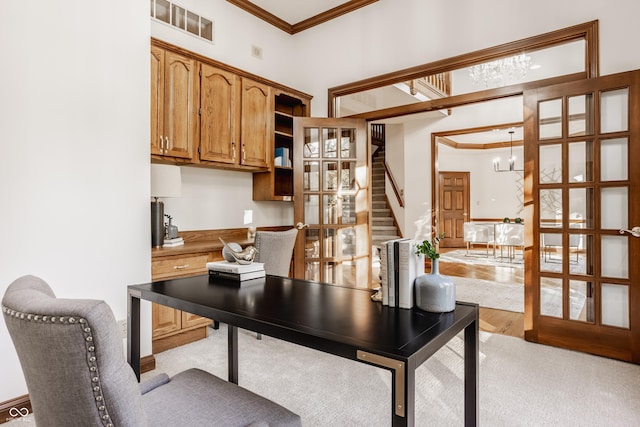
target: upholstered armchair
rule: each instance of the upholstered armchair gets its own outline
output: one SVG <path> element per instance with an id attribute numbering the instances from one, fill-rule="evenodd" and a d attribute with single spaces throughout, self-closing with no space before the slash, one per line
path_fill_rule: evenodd
<path id="1" fill-rule="evenodd" d="M 254 425 L 269 426 L 301 426 L 300 416 L 269 400 L 199 369 L 189 369 L 170 378 L 163 373 L 139 385 L 132 370 L 125 360 L 122 339 L 111 309 L 104 301 L 97 300 L 56 298 L 50 287 L 42 280 L 33 276 L 24 276 L 13 282 L 8 288 L 2 301 L 2 313 L 18 354 L 27 385 L 37 427 L 56 426 L 240 426 Z"/>

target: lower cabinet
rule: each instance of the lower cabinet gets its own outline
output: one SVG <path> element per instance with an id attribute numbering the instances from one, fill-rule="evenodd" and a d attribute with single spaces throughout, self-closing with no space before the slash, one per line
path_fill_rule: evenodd
<path id="1" fill-rule="evenodd" d="M 152 350 L 154 354 L 207 337 L 207 327 L 212 324 L 212 320 L 179 310 L 153 303 L 152 308 Z M 193 255 L 177 256 L 156 259 L 152 260 L 152 277 L 154 281 L 185 277 L 207 273 L 206 266 L 207 262 L 216 258 L 212 253 L 205 253 Z"/>

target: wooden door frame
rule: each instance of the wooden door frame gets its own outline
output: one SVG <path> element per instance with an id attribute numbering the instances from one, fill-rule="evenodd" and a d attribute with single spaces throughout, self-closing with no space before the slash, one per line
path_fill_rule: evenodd
<path id="1" fill-rule="evenodd" d="M 457 144 L 452 141 L 447 139 L 448 136 L 455 135 L 475 133 L 488 131 L 499 128 L 523 127 L 523 122 L 513 122 L 507 123 L 484 126 L 437 132 L 431 133 L 431 178 L 432 212 L 431 223 L 435 229 L 438 229 L 439 223 L 440 202 L 439 197 L 439 182 L 438 178 L 440 173 L 438 158 L 438 147 L 441 143 L 457 149 L 486 149 L 501 148 L 510 146 L 509 142 L 502 143 L 498 142 L 483 144 Z M 514 141 L 514 146 L 523 145 L 523 142 Z M 470 213 L 467 220 L 471 220 Z M 439 139 L 445 139 L 441 142 Z M 469 211 L 471 206 L 469 204 Z"/>
<path id="2" fill-rule="evenodd" d="M 585 71 L 568 75 L 549 78 L 544 85 L 599 76 L 599 62 L 598 19 L 589 22 L 483 49 L 369 78 L 328 89 L 328 117 L 336 117 L 336 102 L 339 97 L 364 91 L 374 89 L 417 78 L 451 71 L 494 60 L 501 57 L 520 54 L 524 51 L 538 50 L 577 40 L 585 40 Z M 539 86 L 537 81 L 512 85 L 470 93 L 367 112 L 350 116 L 350 118 L 361 118 L 371 121 L 430 111 L 441 110 L 497 99 L 520 95 L 527 89 Z"/>

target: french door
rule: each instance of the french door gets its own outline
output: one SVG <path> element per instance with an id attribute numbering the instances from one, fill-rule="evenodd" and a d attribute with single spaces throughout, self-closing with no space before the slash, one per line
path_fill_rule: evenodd
<path id="1" fill-rule="evenodd" d="M 634 226 L 640 226 L 640 168 L 636 163 L 640 156 L 640 70 L 535 89 L 524 92 L 525 168 L 525 222 L 528 226 L 525 238 L 525 262 L 528 267 L 525 276 L 525 338 L 529 340 L 633 362 L 640 364 L 640 232 L 631 233 Z"/>
<path id="2" fill-rule="evenodd" d="M 300 230 L 294 257 L 296 277 L 342 285 L 369 288 L 371 283 L 370 236 L 369 153 L 365 120 L 350 119 L 300 118 L 296 117 L 294 121 L 294 220 Z"/>

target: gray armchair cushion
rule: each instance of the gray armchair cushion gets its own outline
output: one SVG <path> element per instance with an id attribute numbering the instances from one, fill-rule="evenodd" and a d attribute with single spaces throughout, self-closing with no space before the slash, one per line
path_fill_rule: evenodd
<path id="1" fill-rule="evenodd" d="M 300 425 L 300 418 L 281 406 L 203 371 L 189 370 L 170 379 L 164 374 L 139 387 L 132 369 L 125 361 L 120 334 L 111 309 L 105 302 L 96 300 L 58 299 L 45 282 L 35 276 L 25 276 L 13 282 L 6 291 L 2 301 L 2 310 L 8 330 L 16 348 L 27 384 L 37 426 L 144 426 L 243 425 L 265 422 L 269 425 Z"/>
<path id="2" fill-rule="evenodd" d="M 227 427 L 255 425 L 276 426 L 301 426 L 299 417 L 286 409 L 251 392 L 198 369 L 189 369 L 172 377 L 170 382 L 143 395 L 143 403 L 151 426 L 166 426 L 187 425 L 191 427 L 212 427 L 216 426 Z"/>

